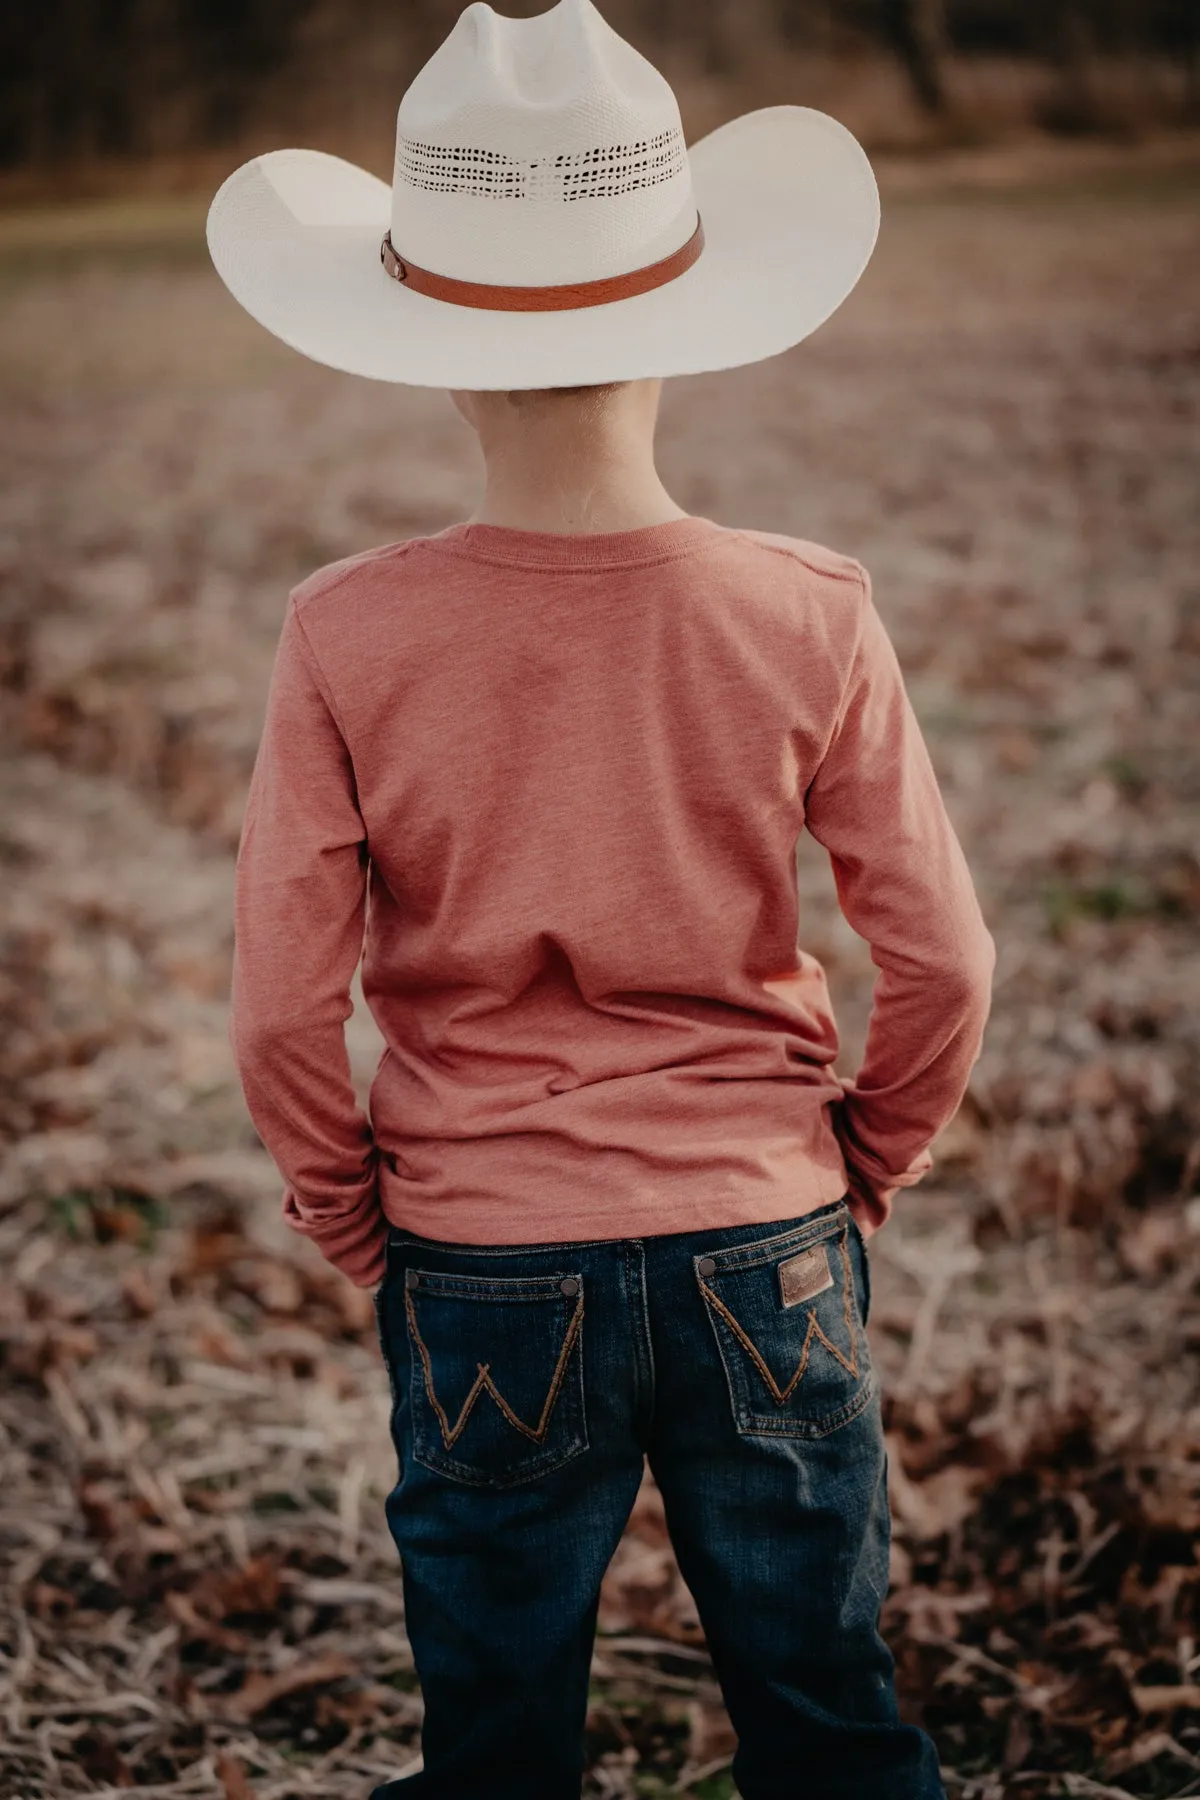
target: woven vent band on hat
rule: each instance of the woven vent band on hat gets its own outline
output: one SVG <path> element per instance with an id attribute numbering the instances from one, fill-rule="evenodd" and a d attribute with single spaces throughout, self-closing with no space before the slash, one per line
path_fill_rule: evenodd
<path id="1" fill-rule="evenodd" d="M 619 301 L 657 288 L 685 273 L 699 258 L 704 244 L 702 224 L 698 215 L 694 233 L 683 245 L 663 259 L 619 275 L 577 283 L 551 286 L 510 286 L 480 283 L 443 276 L 422 268 L 402 258 L 393 247 L 389 230 L 382 240 L 380 255 L 384 270 L 397 281 L 426 296 L 459 305 L 494 310 L 518 312 L 573 309 Z"/>
<path id="2" fill-rule="evenodd" d="M 530 160 L 506 153 L 467 146 L 433 144 L 401 133 L 398 138 L 396 170 L 407 185 L 433 192 L 469 193 L 510 198 L 545 198 L 571 201 L 583 198 L 612 197 L 670 181 L 686 170 L 686 151 L 682 129 L 668 128 L 635 141 L 595 147 Z"/>

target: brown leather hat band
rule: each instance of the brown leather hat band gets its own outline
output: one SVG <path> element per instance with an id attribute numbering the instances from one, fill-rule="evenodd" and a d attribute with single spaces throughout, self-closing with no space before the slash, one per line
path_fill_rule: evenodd
<path id="1" fill-rule="evenodd" d="M 401 258 L 392 247 L 389 231 L 381 243 L 381 261 L 386 272 L 399 282 L 428 297 L 472 307 L 516 312 L 571 309 L 609 303 L 650 291 L 678 277 L 694 264 L 703 249 L 703 229 L 698 215 L 694 233 L 680 248 L 661 260 L 623 274 L 585 282 L 552 286 L 507 286 L 477 283 L 439 275 Z"/>

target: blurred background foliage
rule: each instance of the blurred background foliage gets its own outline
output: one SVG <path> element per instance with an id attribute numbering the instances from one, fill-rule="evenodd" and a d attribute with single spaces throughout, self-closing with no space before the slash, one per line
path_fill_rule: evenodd
<path id="1" fill-rule="evenodd" d="M 709 125 L 713 88 L 730 102 L 717 113 L 757 100 L 818 98 L 881 149 L 895 137 L 973 142 L 1024 126 L 1060 133 L 1133 134 L 1200 121 L 1200 3 L 1196 0 L 606 0 L 605 17 L 667 72 L 680 92 L 686 123 Z M 457 0 L 46 0 L 0 9 L 0 171 L 32 173 L 107 159 L 153 158 L 244 144 L 290 127 L 360 144 L 364 119 L 381 135 L 408 80 L 447 32 L 461 9 Z M 503 10 L 523 16 L 546 10 L 537 0 L 510 0 Z"/>
<path id="2" fill-rule="evenodd" d="M 906 1715 L 934 1732 L 952 1800 L 1200 1800 L 1200 483 L 1200 0 L 599 0 L 606 17 L 670 77 L 690 141 L 749 106 L 789 101 L 833 112 L 868 145 L 885 200 L 878 251 L 849 304 L 787 357 L 667 383 L 658 446 L 667 487 L 690 512 L 831 544 L 866 562 L 1001 956 L 984 1052 L 927 1179 L 873 1244 L 872 1353 L 884 1379 L 894 1531 L 887 1618 Z M 40 1800 L 129 1792 L 159 1800 L 355 1800 L 416 1753 L 422 1710 L 382 1502 L 395 1476 L 372 1304 L 282 1224 L 279 1179 L 248 1118 L 227 1043 L 234 859 L 287 589 L 322 563 L 462 520 L 478 498 L 477 446 L 442 392 L 354 380 L 296 355 L 235 305 L 208 260 L 203 221 L 215 185 L 246 156 L 292 142 L 342 153 L 390 177 L 397 101 L 460 10 L 461 0 L 12 0 L 0 9 L 0 1416 L 0 1795 Z M 587 1723 L 587 1800 L 729 1797 L 733 1735 L 649 1478 L 604 1583 Z M 797 875 L 804 947 L 829 973 L 847 1069 L 861 1052 L 876 970 L 840 912 L 828 862 L 802 840 Z M 382 1047 L 356 980 L 348 1052 L 364 1105 Z M 504 13 L 543 11 L 549 0 L 499 0 Z"/>

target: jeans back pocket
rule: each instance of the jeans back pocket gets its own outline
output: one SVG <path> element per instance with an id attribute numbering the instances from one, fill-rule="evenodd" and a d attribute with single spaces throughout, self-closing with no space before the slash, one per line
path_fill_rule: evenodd
<path id="1" fill-rule="evenodd" d="M 727 1378 L 736 1428 L 744 1435 L 820 1438 L 856 1418 L 872 1400 L 876 1384 L 865 1332 L 865 1249 L 850 1214 L 844 1208 L 773 1238 L 696 1255 L 692 1261 Z"/>
<path id="2" fill-rule="evenodd" d="M 411 1347 L 411 1410 L 413 1455 L 423 1465 L 457 1481 L 481 1487 L 505 1488 L 534 1479 L 560 1467 L 588 1449 L 581 1336 L 584 1312 L 583 1278 L 576 1272 L 512 1277 L 440 1272 L 410 1265 L 404 1272 L 404 1302 Z"/>

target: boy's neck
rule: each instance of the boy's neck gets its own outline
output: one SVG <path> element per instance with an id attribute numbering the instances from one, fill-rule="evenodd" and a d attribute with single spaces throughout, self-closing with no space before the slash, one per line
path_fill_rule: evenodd
<path id="1" fill-rule="evenodd" d="M 619 485 L 574 487 L 552 485 L 549 479 L 543 487 L 488 482 L 486 492 L 467 523 L 489 524 L 534 532 L 573 534 L 618 532 L 637 529 L 688 517 L 686 510 L 675 503 L 653 470 L 649 479 Z"/>
<path id="2" fill-rule="evenodd" d="M 664 488 L 654 462 L 654 430 L 658 384 L 637 383 L 617 396 L 550 397 L 513 395 L 507 404 L 493 401 L 477 409 L 475 420 L 487 475 L 484 495 L 468 523 L 489 524 L 536 532 L 579 534 L 632 530 L 689 517 Z"/>

